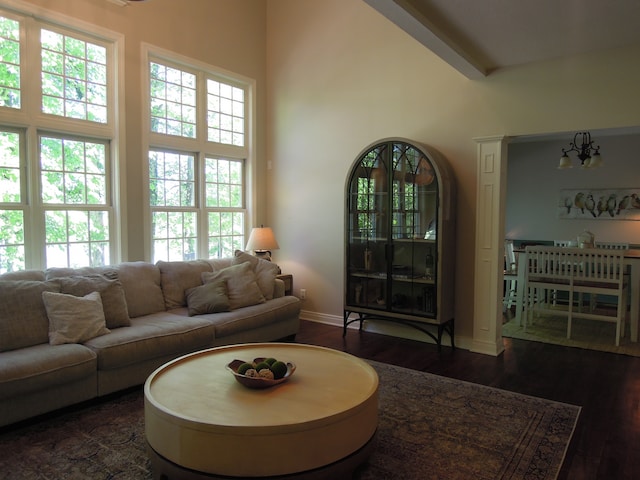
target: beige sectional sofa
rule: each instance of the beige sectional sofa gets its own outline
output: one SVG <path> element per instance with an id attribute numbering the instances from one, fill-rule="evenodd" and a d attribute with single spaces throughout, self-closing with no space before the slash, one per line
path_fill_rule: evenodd
<path id="1" fill-rule="evenodd" d="M 294 296 L 284 296 L 284 283 L 275 277 L 280 269 L 274 264 L 239 251 L 233 258 L 158 263 L 132 262 L 101 268 L 31 270 L 0 275 L 0 426 L 143 383 L 152 371 L 169 360 L 197 350 L 226 344 L 293 339 L 299 328 L 300 301 Z"/>

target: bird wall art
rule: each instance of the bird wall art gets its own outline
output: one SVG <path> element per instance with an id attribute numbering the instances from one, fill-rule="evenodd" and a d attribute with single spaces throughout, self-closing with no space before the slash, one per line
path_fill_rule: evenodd
<path id="1" fill-rule="evenodd" d="M 632 188 L 630 189 L 568 189 L 560 191 L 557 213 L 558 218 L 577 219 L 622 220 L 640 220 L 640 188 Z"/>

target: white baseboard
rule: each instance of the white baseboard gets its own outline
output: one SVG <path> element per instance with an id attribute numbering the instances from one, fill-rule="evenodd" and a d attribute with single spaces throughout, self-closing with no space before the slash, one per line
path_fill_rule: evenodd
<path id="1" fill-rule="evenodd" d="M 364 322 L 362 330 L 367 332 L 404 338 L 419 341 L 426 343 L 435 344 L 434 340 L 422 332 L 411 327 L 400 323 L 373 320 L 369 320 Z M 302 310 L 299 317 L 304 320 L 335 326 L 343 329 L 343 317 L 310 311 L 306 310 Z M 455 347 L 463 349 L 470 350 L 473 343 L 472 338 L 458 335 L 454 332 Z M 450 343 L 449 334 L 443 333 L 443 347 L 449 347 Z M 354 322 L 347 328 L 357 330 L 359 327 L 359 322 Z"/>

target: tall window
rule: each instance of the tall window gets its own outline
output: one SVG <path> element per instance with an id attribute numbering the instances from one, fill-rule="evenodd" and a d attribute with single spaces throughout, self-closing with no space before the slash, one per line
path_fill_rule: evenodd
<path id="1" fill-rule="evenodd" d="M 20 24 L 18 21 L 4 17 L 0 17 L 0 41 L 2 46 L 0 62 L 0 106 L 15 108 L 21 108 L 21 92 L 20 88 L 21 78 L 20 39 Z"/>
<path id="2" fill-rule="evenodd" d="M 41 197 L 44 208 L 46 235 L 46 250 L 47 266 L 57 266 L 106 265 L 110 263 L 109 233 L 109 212 L 107 198 L 107 184 L 106 163 L 108 148 L 106 144 L 86 141 L 42 136 L 40 140 L 40 183 L 42 187 Z"/>
<path id="3" fill-rule="evenodd" d="M 152 208 L 152 219 L 154 246 L 154 258 L 169 260 L 190 260 L 196 258 L 197 250 L 197 221 L 195 179 L 195 156 L 191 154 L 186 154 L 158 151 L 151 151 L 149 157 L 150 195 L 150 201 Z"/>
<path id="4" fill-rule="evenodd" d="M 111 263 L 116 254 L 113 168 L 114 154 L 109 147 L 116 131 L 114 109 L 111 100 L 115 98 L 115 41 L 50 24 L 32 14 L 23 16 L 14 12 L 5 12 L 0 9 L 0 273 L 28 268 L 97 266 Z M 39 82 L 26 82 L 23 74 L 27 71 L 38 72 Z"/>
<path id="5" fill-rule="evenodd" d="M 25 254 L 24 207 L 22 190 L 23 176 L 21 166 L 21 134 L 13 131 L 0 131 L 0 138 L 0 267 L 0 272 L 4 272 L 24 269 L 26 265 Z"/>
<path id="6" fill-rule="evenodd" d="M 233 82 L 219 77 L 209 68 L 187 65 L 164 58 L 152 58 L 149 62 L 149 125 L 150 129 L 149 170 L 149 202 L 150 208 L 152 261 L 165 260 L 187 260 L 197 258 L 231 256 L 235 249 L 244 249 L 247 212 L 246 203 L 246 159 L 249 148 L 247 144 L 248 86 L 239 81 Z"/>

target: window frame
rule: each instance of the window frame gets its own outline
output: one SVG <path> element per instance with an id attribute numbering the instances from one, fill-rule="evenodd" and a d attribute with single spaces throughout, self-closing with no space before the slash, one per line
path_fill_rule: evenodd
<path id="1" fill-rule="evenodd" d="M 151 45 L 143 43 L 142 67 L 143 91 L 143 118 L 142 133 L 143 151 L 147 152 L 143 166 L 145 208 L 144 217 L 144 251 L 146 261 L 153 261 L 152 214 L 153 209 L 150 203 L 149 153 L 153 150 L 195 154 L 196 192 L 196 208 L 198 220 L 197 258 L 209 258 L 208 242 L 208 215 L 210 211 L 230 211 L 227 207 L 206 207 L 204 167 L 206 158 L 213 158 L 243 161 L 244 233 L 244 244 L 247 240 L 250 226 L 255 222 L 255 173 L 256 168 L 255 149 L 256 140 L 255 135 L 255 80 L 219 68 Z M 196 114 L 197 122 L 195 138 L 186 138 L 173 135 L 151 132 L 150 63 L 155 62 L 196 74 Z M 245 107 L 245 143 L 242 147 L 212 142 L 208 140 L 206 120 L 207 93 L 206 86 L 207 77 L 244 89 Z"/>

